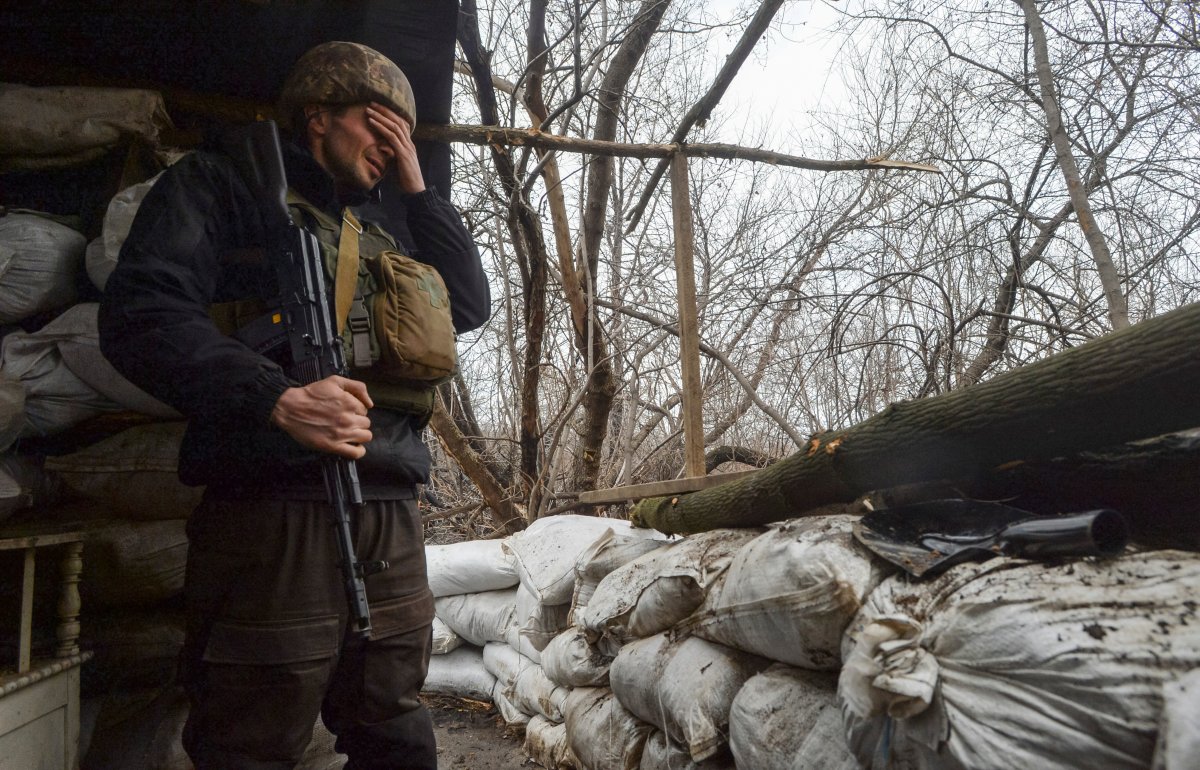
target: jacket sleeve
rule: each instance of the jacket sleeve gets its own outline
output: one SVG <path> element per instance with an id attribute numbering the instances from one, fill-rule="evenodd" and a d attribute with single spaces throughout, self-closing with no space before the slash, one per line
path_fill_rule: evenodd
<path id="1" fill-rule="evenodd" d="M 261 243 L 261 224 L 249 193 L 230 164 L 215 156 L 194 153 L 168 169 L 143 200 L 104 293 L 99 314 L 100 343 L 103 354 L 127 379 L 192 419 L 215 422 L 233 419 L 266 425 L 278 397 L 293 384 L 276 364 L 219 331 L 208 315 L 209 306 L 218 298 L 223 272 L 220 256 L 232 249 Z"/>
<path id="2" fill-rule="evenodd" d="M 451 309 L 456 332 L 466 332 L 481 327 L 490 316 L 490 289 L 477 246 L 464 224 L 458 211 L 432 187 L 421 193 L 404 196 L 407 224 L 417 250 L 415 257 L 437 269 L 446 284 L 450 297 Z"/>

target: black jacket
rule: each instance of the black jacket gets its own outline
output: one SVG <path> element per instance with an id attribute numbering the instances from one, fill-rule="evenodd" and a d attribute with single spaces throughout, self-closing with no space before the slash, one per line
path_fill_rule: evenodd
<path id="1" fill-rule="evenodd" d="M 128 380 L 180 411 L 189 421 L 180 457 L 180 476 L 188 484 L 208 484 L 212 490 L 239 496 L 261 492 L 274 496 L 319 494 L 322 488 L 316 453 L 301 446 L 268 420 L 275 403 L 285 389 L 295 385 L 279 365 L 218 331 L 207 313 L 211 304 L 255 297 L 269 300 L 276 294 L 270 266 L 251 256 L 264 245 L 258 205 L 226 155 L 201 150 L 188 156 L 167 170 L 143 200 L 104 292 L 98 319 L 102 352 Z M 455 208 L 432 190 L 404 198 L 406 221 L 391 233 L 408 254 L 439 269 L 449 291 L 456 330 L 477 329 L 488 317 L 491 300 L 477 249 Z M 395 488 L 427 481 L 430 459 L 415 417 L 377 407 L 369 413 L 373 438 L 359 467 L 366 497 L 388 497 Z M 339 220 L 342 203 L 336 196 L 332 179 L 304 149 L 285 143 L 285 164 L 289 186 Z"/>

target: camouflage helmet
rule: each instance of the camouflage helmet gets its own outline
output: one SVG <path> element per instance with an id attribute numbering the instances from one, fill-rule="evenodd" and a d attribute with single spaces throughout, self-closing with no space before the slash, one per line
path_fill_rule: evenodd
<path id="1" fill-rule="evenodd" d="M 281 115 L 297 129 L 304 125 L 298 114 L 307 104 L 346 105 L 375 101 L 387 105 L 415 127 L 416 121 L 414 99 L 409 82 L 399 67 L 388 58 L 370 47 L 354 42 L 335 41 L 321 44 L 307 51 L 292 68 L 281 91 L 279 105 Z"/>

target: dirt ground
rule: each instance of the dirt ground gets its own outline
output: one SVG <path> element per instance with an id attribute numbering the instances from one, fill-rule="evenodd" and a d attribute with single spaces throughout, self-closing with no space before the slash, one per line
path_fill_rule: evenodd
<path id="1" fill-rule="evenodd" d="M 493 706 L 489 703 L 438 695 L 421 696 L 432 716 L 437 743 L 440 770 L 453 770 L 457 768 L 468 770 L 507 770 L 511 768 L 539 768 L 532 761 L 527 759 L 522 748 L 523 738 L 519 730 L 505 727 Z"/>

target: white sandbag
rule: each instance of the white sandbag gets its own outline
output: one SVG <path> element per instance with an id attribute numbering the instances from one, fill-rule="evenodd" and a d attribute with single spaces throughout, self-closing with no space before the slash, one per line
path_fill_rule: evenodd
<path id="1" fill-rule="evenodd" d="M 471 644 L 480 647 L 490 642 L 504 642 L 514 618 L 516 589 L 508 589 L 442 597 L 435 600 L 435 614 L 456 633 Z"/>
<path id="2" fill-rule="evenodd" d="M 540 651 L 556 636 L 569 626 L 568 618 L 571 608 L 569 604 L 550 606 L 540 603 L 534 594 L 522 585 L 517 588 L 514 623 L 519 635 L 529 640 L 531 646 Z"/>
<path id="3" fill-rule="evenodd" d="M 718 587 L 712 591 L 695 617 L 689 620 L 686 628 L 703 638 L 804 668 L 830 671 L 840 666 L 841 636 L 869 592 L 893 569 L 873 556 L 852 536 L 851 527 L 857 517 L 840 515 L 794 519 L 767 531 L 739 551 Z"/>
<path id="4" fill-rule="evenodd" d="M 32 508 L 39 508 L 39 516 L 45 512 L 45 508 L 56 504 L 61 494 L 61 485 L 44 472 L 38 457 L 9 453 L 0 456 L 0 522 L 20 511 Z"/>
<path id="5" fill-rule="evenodd" d="M 643 752 L 639 770 L 736 770 L 734 763 L 726 753 L 698 762 L 693 761 L 686 749 L 673 741 L 662 730 L 654 730 L 647 740 Z"/>
<path id="6" fill-rule="evenodd" d="M 531 720 L 531 715 L 523 712 L 511 701 L 507 694 L 506 688 L 497 680 L 491 699 L 501 717 L 507 726 L 524 726 Z"/>
<path id="7" fill-rule="evenodd" d="M 561 722 L 563 718 L 562 708 L 569 690 L 552 682 L 539 665 L 527 665 L 518 671 L 514 680 L 505 692 L 512 703 L 523 712 L 530 715 L 539 715 L 555 722 Z"/>
<path id="8" fill-rule="evenodd" d="M 667 536 L 650 529 L 633 529 L 627 521 L 588 516 L 564 514 L 538 519 L 525 530 L 509 537 L 506 544 L 515 556 L 520 581 L 545 605 L 569 604 L 572 598 L 575 576 L 574 568 L 579 558 L 595 540 L 609 530 L 632 536 L 643 536 L 649 539 L 662 539 Z"/>
<path id="9" fill-rule="evenodd" d="M 124 378 L 101 353 L 99 346 L 98 321 L 99 303 L 81 303 L 64 312 L 54 323 L 57 345 L 64 362 L 73 373 L 93 389 L 124 409 L 166 420 L 178 419 L 182 417 L 177 411 L 147 394 Z"/>
<path id="10" fill-rule="evenodd" d="M 1154 757 L 1153 770 L 1191 770 L 1200 760 L 1200 668 L 1164 685 L 1164 707 L 1161 718 L 1157 744 Z"/>
<path id="11" fill-rule="evenodd" d="M 578 615 L 578 622 L 605 654 L 615 655 L 622 644 L 631 639 L 648 637 L 673 626 L 693 613 L 702 603 L 710 587 L 727 568 L 738 549 L 757 535 L 758 529 L 718 529 L 689 536 L 682 540 L 639 557 L 610 573 L 600 582 L 587 606 Z"/>
<path id="12" fill-rule="evenodd" d="M 94 159 L 124 139 L 137 138 L 149 146 L 158 145 L 159 131 L 171 125 L 161 94 L 151 90 L 65 86 L 33 87 L 3 82 L 0 90 L 0 171 L 61 167 Z"/>
<path id="13" fill-rule="evenodd" d="M 502 540 L 475 540 L 445 545 L 429 545 L 425 547 L 428 577 L 431 591 L 435 597 L 440 597 L 505 589 L 516 586 L 519 580 L 513 554 L 505 548 Z"/>
<path id="14" fill-rule="evenodd" d="M 65 307 L 77 300 L 77 277 L 86 245 L 85 237 L 73 229 L 36 214 L 12 212 L 0 215 L 0 324 L 16 323 L 38 313 Z"/>
<path id="15" fill-rule="evenodd" d="M 121 248 L 127 237 L 140 204 L 161 174 L 144 182 L 130 186 L 119 192 L 108 204 L 102 227 L 102 235 L 87 245 L 85 256 L 86 271 L 92 282 L 99 290 L 103 291 L 109 277 L 116 266 Z"/>
<path id="16" fill-rule="evenodd" d="M 19 380 L 0 372 L 0 452 L 7 451 L 21 434 L 25 425 L 25 389 Z"/>
<path id="17" fill-rule="evenodd" d="M 541 653 L 541 664 L 550 680 L 564 687 L 607 687 L 609 683 L 609 671 L 613 658 L 603 653 L 589 641 L 583 629 L 577 626 L 571 626 L 552 640 Z"/>
<path id="18" fill-rule="evenodd" d="M 570 751 L 565 724 L 552 722 L 540 716 L 533 716 L 526 727 L 523 749 L 526 755 L 545 770 L 575 770 L 579 767 Z"/>
<path id="19" fill-rule="evenodd" d="M 22 486 L 0 465 L 0 523 L 19 510 L 29 507 L 31 500 L 22 488 Z"/>
<path id="20" fill-rule="evenodd" d="M 520 653 L 505 643 L 491 642 L 484 646 L 483 651 L 484 665 L 504 688 L 511 686 L 519 673 L 525 667 L 538 665 L 522 657 Z"/>
<path id="21" fill-rule="evenodd" d="M 570 692 L 564 704 L 564 711 L 569 747 L 581 766 L 590 770 L 638 770 L 646 741 L 654 727 L 638 719 L 623 707 L 610 690 L 602 688 L 576 688 Z"/>
<path id="22" fill-rule="evenodd" d="M 734 699 L 730 714 L 729 737 L 730 747 L 739 767 L 761 770 L 855 770 L 860 766 L 847 747 L 843 732 L 840 704 L 837 698 L 837 673 L 801 669 L 782 664 L 776 664 L 747 681 Z"/>
<path id="23" fill-rule="evenodd" d="M 432 643 L 431 654 L 436 655 L 446 654 L 463 645 L 466 642 L 439 618 L 435 616 L 432 625 Z"/>
<path id="24" fill-rule="evenodd" d="M 64 490 L 95 503 L 112 517 L 141 520 L 186 519 L 197 506 L 203 493 L 203 488 L 183 485 L 178 476 L 178 454 L 186 424 L 181 422 L 140 424 L 71 454 L 46 458 L 43 470 L 58 480 Z"/>
<path id="25" fill-rule="evenodd" d="M 431 656 L 426 677 L 422 688 L 422 692 L 439 693 L 485 701 L 490 701 L 496 685 L 496 678 L 484 666 L 482 649 L 474 646 L 463 646 L 443 655 Z"/>
<path id="26" fill-rule="evenodd" d="M 510 646 L 517 650 L 524 656 L 540 664 L 541 662 L 541 652 L 535 648 L 529 638 L 521 635 L 519 626 L 514 622 L 508 629 L 506 633 L 505 642 Z"/>
<path id="27" fill-rule="evenodd" d="M 1082 760 L 1091 770 L 1150 766 L 1163 702 L 1163 685 L 1200 666 L 1200 627 L 1195 598 L 1200 592 L 1200 554 L 1158 550 L 1107 561 L 1079 560 L 1045 565 L 1007 558 L 961 565 L 928 582 L 910 582 L 899 577 L 887 580 L 872 593 L 846 634 L 847 655 L 838 683 L 848 744 L 861 763 L 879 762 L 885 746 L 890 746 L 891 761 L 904 768 L 1078 768 Z"/>
<path id="28" fill-rule="evenodd" d="M 747 679 L 771 665 L 769 660 L 693 637 L 673 641 L 664 633 L 627 643 L 614 660 L 610 672 L 610 686 L 621 704 L 637 717 L 656 726 L 687 748 L 692 760 L 699 762 L 715 755 L 727 744 L 729 716 L 733 700 Z"/>
<path id="29" fill-rule="evenodd" d="M 651 551 L 662 547 L 670 541 L 652 539 L 626 534 L 620 534 L 613 530 L 607 530 L 580 555 L 575 567 L 575 583 L 568 622 L 575 623 L 578 616 L 586 606 L 600 581 L 614 570 Z"/>
<path id="30" fill-rule="evenodd" d="M 84 558 L 84 577 L 80 585 L 85 606 L 108 607 L 138 605 L 144 606 L 164 601 L 180 594 L 183 587 L 187 548 L 186 521 L 182 519 L 142 522 L 123 521 L 91 531 L 85 543 Z"/>

